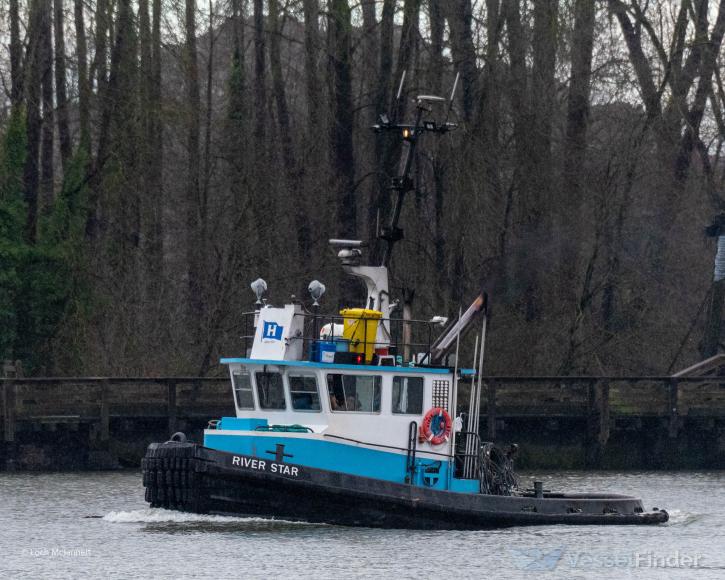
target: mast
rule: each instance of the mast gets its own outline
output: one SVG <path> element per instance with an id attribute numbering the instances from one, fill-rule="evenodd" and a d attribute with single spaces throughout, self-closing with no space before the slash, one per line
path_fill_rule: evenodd
<path id="1" fill-rule="evenodd" d="M 433 104 L 446 102 L 446 98 L 430 95 L 420 95 L 415 98 L 416 106 L 415 119 L 412 124 L 399 123 L 395 120 L 391 122 L 387 114 L 379 115 L 379 122 L 373 128 L 376 132 L 391 131 L 398 133 L 403 140 L 405 150 L 402 162 L 400 175 L 392 178 L 390 188 L 395 194 L 395 204 L 387 226 L 383 226 L 377 238 L 386 242 L 380 266 L 388 268 L 395 244 L 404 237 L 402 229 L 398 226 L 406 193 L 414 189 L 414 183 L 411 175 L 416 146 L 418 139 L 423 133 L 428 132 L 440 135 L 456 128 L 456 124 L 448 122 L 458 82 L 457 74 L 449 100 L 449 104 L 444 121 L 440 124 L 431 119 L 424 118 L 425 113 L 431 113 Z M 404 70 L 400 83 L 396 100 L 401 98 L 405 74 Z"/>

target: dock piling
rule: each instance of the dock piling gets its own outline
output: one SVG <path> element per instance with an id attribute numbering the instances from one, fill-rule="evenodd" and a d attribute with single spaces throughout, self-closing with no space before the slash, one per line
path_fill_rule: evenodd
<path id="1" fill-rule="evenodd" d="M 488 381 L 487 386 L 488 397 L 487 404 L 487 424 L 488 438 L 492 443 L 496 438 L 496 383 L 493 381 Z"/>
<path id="2" fill-rule="evenodd" d="M 15 467 L 16 451 L 15 439 L 16 417 L 16 384 L 12 381 L 7 381 L 2 386 L 3 418 L 3 442 L 5 461 L 5 469 L 8 471 L 13 471 Z"/>
<path id="3" fill-rule="evenodd" d="M 100 405 L 100 442 L 108 442 L 110 438 L 110 420 L 109 397 L 109 388 L 108 379 L 101 380 Z"/>
<path id="4" fill-rule="evenodd" d="M 677 438 L 679 430 L 679 412 L 678 408 L 679 390 L 679 383 L 677 379 L 671 379 L 669 382 L 669 411 L 670 415 L 669 420 L 669 438 Z"/>
<path id="5" fill-rule="evenodd" d="M 167 401 L 168 423 L 168 429 L 170 435 L 177 431 L 177 386 L 175 381 L 169 381 L 167 384 Z"/>
<path id="6" fill-rule="evenodd" d="M 587 423 L 586 446 L 586 464 L 592 467 L 601 467 L 602 460 L 609 437 L 610 421 L 609 393 L 610 387 L 608 380 L 604 379 L 599 381 L 590 382 L 587 387 Z"/>

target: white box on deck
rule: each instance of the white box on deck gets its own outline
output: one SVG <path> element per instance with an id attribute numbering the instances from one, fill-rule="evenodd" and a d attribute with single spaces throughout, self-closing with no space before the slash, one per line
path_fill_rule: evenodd
<path id="1" fill-rule="evenodd" d="M 260 310 L 251 354 L 251 358 L 267 360 L 301 360 L 304 352 L 303 332 L 304 328 L 304 318 L 300 305 L 289 304 L 282 308 L 265 307 Z"/>

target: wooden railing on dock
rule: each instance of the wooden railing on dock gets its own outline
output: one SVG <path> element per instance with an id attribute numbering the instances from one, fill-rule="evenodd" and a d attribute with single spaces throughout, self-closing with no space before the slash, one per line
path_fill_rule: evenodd
<path id="1" fill-rule="evenodd" d="M 481 404 L 481 437 L 498 442 L 500 429 L 512 422 L 527 423 L 531 420 L 556 422 L 574 419 L 578 429 L 586 429 L 587 453 L 600 454 L 607 444 L 612 429 L 641 429 L 644 422 L 651 426 L 654 419 L 664 431 L 663 438 L 678 438 L 683 429 L 707 423 L 719 426 L 725 424 L 725 378 L 714 376 L 528 376 L 482 377 L 484 386 Z M 86 424 L 93 440 L 102 444 L 114 436 L 112 431 L 125 420 L 141 424 L 148 419 L 163 424 L 171 434 L 177 430 L 179 423 L 203 425 L 207 420 L 235 414 L 229 377 L 212 378 L 190 377 L 53 377 L 31 378 L 0 378 L 2 440 L 6 459 L 12 458 L 21 431 L 56 430 L 61 424 L 70 430 Z M 459 401 L 466 401 L 466 381 L 462 380 Z"/>
<path id="2" fill-rule="evenodd" d="M 0 378 L 2 396 L 3 442 L 13 442 L 18 422 L 45 423 L 98 423 L 101 441 L 109 439 L 110 417 L 131 418 L 167 418 L 169 432 L 176 431 L 177 418 L 213 418 L 224 414 L 229 415 L 234 413 L 229 378 L 172 377 L 134 378 L 126 377 L 44 377 L 40 378 Z"/>
<path id="3" fill-rule="evenodd" d="M 725 417 L 725 378 L 704 377 L 639 376 L 633 377 L 599 376 L 499 376 L 483 378 L 482 416 L 487 418 L 488 439 L 496 439 L 496 419 L 516 417 L 593 417 L 599 425 L 598 432 L 606 431 L 611 417 L 659 417 L 669 419 L 671 436 L 676 436 L 682 416 Z M 166 417 L 172 432 L 179 417 L 203 417 L 214 418 L 221 413 L 234 413 L 229 378 L 175 377 L 132 378 L 128 377 L 43 377 L 39 378 L 1 378 L 3 434 L 4 441 L 12 441 L 18 421 L 57 422 L 82 421 L 100 422 L 101 437 L 108 437 L 109 417 Z"/>
<path id="4" fill-rule="evenodd" d="M 725 416 L 725 377 L 619 376 L 581 376 L 577 377 L 543 376 L 534 377 L 501 376 L 497 377 L 486 377 L 482 380 L 487 386 L 486 402 L 482 401 L 482 407 L 488 419 L 488 438 L 496 440 L 496 419 L 500 417 L 587 417 L 593 422 L 598 437 L 606 439 L 611 419 L 618 417 L 658 417 L 668 419 L 670 437 L 676 437 L 684 417 L 720 418 Z"/>

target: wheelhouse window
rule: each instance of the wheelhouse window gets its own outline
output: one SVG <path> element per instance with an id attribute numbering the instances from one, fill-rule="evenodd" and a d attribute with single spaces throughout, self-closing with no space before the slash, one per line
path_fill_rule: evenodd
<path id="1" fill-rule="evenodd" d="M 381 400 L 381 377 L 373 375 L 357 375 L 327 374 L 328 394 L 330 398 L 331 411 L 340 412 L 380 413 Z"/>
<path id="2" fill-rule="evenodd" d="M 396 376 L 393 378 L 392 399 L 392 412 L 395 414 L 413 414 L 418 415 L 422 414 L 423 407 L 424 379 L 421 377 L 402 377 Z"/>
<path id="3" fill-rule="evenodd" d="M 320 412 L 320 403 L 319 394 L 316 377 L 313 375 L 302 375 L 289 373 L 288 378 L 290 393 L 291 403 L 294 410 Z"/>
<path id="4" fill-rule="evenodd" d="M 240 409 L 254 409 L 254 400 L 252 391 L 251 378 L 249 372 L 243 372 L 235 371 L 232 375 L 233 388 L 237 407 Z"/>
<path id="5" fill-rule="evenodd" d="M 286 407 L 282 377 L 281 373 L 275 372 L 257 372 L 255 375 L 258 401 L 261 409 L 284 410 Z"/>

